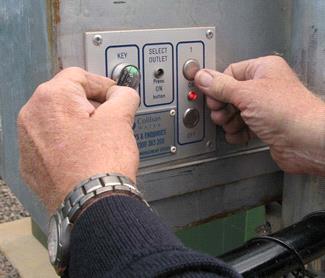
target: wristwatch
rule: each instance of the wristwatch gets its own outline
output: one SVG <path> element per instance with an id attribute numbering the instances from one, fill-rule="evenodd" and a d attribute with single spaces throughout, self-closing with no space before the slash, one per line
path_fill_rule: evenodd
<path id="1" fill-rule="evenodd" d="M 103 194 L 115 193 L 126 194 L 139 199 L 149 206 L 147 202 L 142 198 L 142 194 L 137 190 L 133 182 L 125 176 L 113 173 L 107 173 L 94 176 L 82 182 L 74 188 L 72 192 L 68 194 L 54 215 L 52 215 L 49 221 L 48 244 L 48 249 L 50 261 L 58 275 L 62 275 L 67 267 L 69 256 L 69 251 L 70 235 L 74 224 L 83 209 L 95 198 L 103 197 Z"/>

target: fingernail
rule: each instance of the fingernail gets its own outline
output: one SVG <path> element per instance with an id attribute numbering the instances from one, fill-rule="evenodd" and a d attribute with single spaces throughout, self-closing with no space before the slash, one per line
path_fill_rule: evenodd
<path id="1" fill-rule="evenodd" d="M 213 78 L 211 74 L 205 71 L 200 71 L 198 74 L 197 81 L 197 85 L 204 87 L 210 87 L 212 82 Z"/>

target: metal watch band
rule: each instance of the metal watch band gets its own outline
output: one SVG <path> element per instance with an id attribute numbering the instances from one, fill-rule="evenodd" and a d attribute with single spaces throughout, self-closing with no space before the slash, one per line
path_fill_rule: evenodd
<path id="1" fill-rule="evenodd" d="M 133 182 L 129 178 L 113 173 L 108 173 L 104 174 L 100 174 L 93 176 L 77 185 L 73 191 L 68 194 L 59 208 L 59 211 L 61 211 L 63 218 L 68 217 L 69 221 L 72 222 L 76 213 L 87 201 L 96 196 L 98 196 L 106 192 L 127 192 L 131 193 L 137 197 L 145 203 L 149 207 L 148 203 L 144 200 L 141 193 L 136 188 Z"/>
<path id="2" fill-rule="evenodd" d="M 58 275 L 62 275 L 66 271 L 69 257 L 70 234 L 77 216 L 81 210 L 87 203 L 90 199 L 95 198 L 107 192 L 115 192 L 128 193 L 142 201 L 149 207 L 148 203 L 143 198 L 141 193 L 136 188 L 133 182 L 125 176 L 113 173 L 108 173 L 104 174 L 100 174 L 93 176 L 82 182 L 70 192 L 59 207 L 57 211 L 50 219 L 50 223 L 49 234 L 48 245 L 50 260 Z M 55 231 L 53 228 L 55 224 Z M 54 241 L 56 244 L 52 245 Z"/>

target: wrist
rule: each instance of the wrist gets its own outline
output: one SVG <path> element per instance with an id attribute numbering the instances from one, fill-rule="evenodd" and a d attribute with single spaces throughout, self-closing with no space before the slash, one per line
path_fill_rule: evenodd
<path id="1" fill-rule="evenodd" d="M 309 110 L 304 113 L 300 120 L 302 124 L 299 126 L 299 130 L 296 130 L 296 136 L 300 136 L 293 139 L 295 143 L 295 151 L 297 159 L 297 163 L 301 163 L 303 167 L 305 174 L 309 174 L 325 176 L 325 103 L 319 98 L 315 97 L 316 101 L 310 105 Z"/>
<path id="2" fill-rule="evenodd" d="M 125 196 L 143 201 L 143 199 L 141 199 L 136 195 L 132 193 L 124 191 L 120 191 L 116 190 L 117 191 L 112 191 L 106 192 L 97 196 L 95 196 L 88 201 L 81 207 L 72 220 L 74 224 L 75 224 L 85 211 L 91 207 L 93 205 L 99 201 L 103 199 L 115 196 Z"/>
<path id="3" fill-rule="evenodd" d="M 109 196 L 119 194 L 128 195 L 143 201 L 147 205 L 148 205 L 144 200 L 132 181 L 126 177 L 115 174 L 102 174 L 93 176 L 77 185 L 66 197 L 55 214 L 50 218 L 48 242 L 48 248 L 51 262 L 58 274 L 62 274 L 65 270 L 69 261 L 70 235 L 75 223 L 82 213 L 90 206 L 104 196 Z"/>
<path id="4" fill-rule="evenodd" d="M 110 173 L 117 176 L 126 177 L 130 182 L 136 189 L 136 178 L 135 174 L 130 175 L 130 173 L 126 171 L 116 171 L 114 167 L 109 167 L 110 171 L 104 170 L 108 167 L 102 167 L 98 166 L 100 167 L 96 167 L 97 171 L 89 170 L 78 171 L 79 166 L 74 172 L 69 175 L 55 176 L 55 184 L 52 186 L 57 189 L 55 191 L 51 196 L 51 198 L 44 198 L 44 201 L 50 215 L 51 215 L 56 211 L 60 204 L 64 201 L 68 194 L 72 192 L 77 185 L 87 180 L 91 177 L 99 176 L 98 173 Z"/>
<path id="5" fill-rule="evenodd" d="M 310 132 L 310 137 L 316 137 L 312 141 L 314 147 L 310 153 L 312 154 L 311 165 L 310 170 L 310 174 L 322 176 L 325 176 L 325 103 L 320 100 L 321 103 L 319 108 L 315 114 L 315 118 L 314 120 L 315 124 L 312 124 L 312 128 Z"/>

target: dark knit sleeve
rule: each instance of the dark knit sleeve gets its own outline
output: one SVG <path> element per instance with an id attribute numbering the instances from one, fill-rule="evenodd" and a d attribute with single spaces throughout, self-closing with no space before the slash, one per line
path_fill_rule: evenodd
<path id="1" fill-rule="evenodd" d="M 170 230 L 167 226 L 162 223 L 158 216 L 154 213 L 139 200 L 126 196 L 111 196 L 95 203 L 82 214 L 76 223 L 72 231 L 70 245 L 70 257 L 68 273 L 70 278 L 81 277 L 241 277 L 236 272 L 217 259 L 191 250 L 185 247 Z"/>

